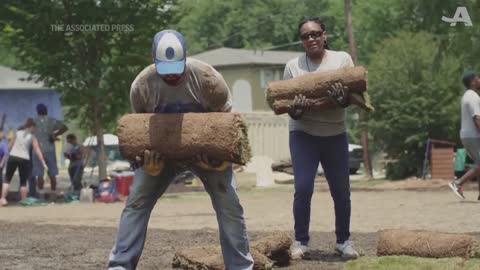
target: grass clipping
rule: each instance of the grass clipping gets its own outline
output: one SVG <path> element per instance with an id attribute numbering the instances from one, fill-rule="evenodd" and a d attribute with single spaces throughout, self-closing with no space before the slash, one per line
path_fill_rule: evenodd
<path id="1" fill-rule="evenodd" d="M 480 256 L 480 251 L 478 243 L 473 236 L 464 234 L 455 234 L 424 231 L 392 230 L 385 230 L 380 232 L 377 248 L 377 256 L 404 255 L 420 257 L 439 258 L 455 257 L 472 258 Z"/>
<path id="2" fill-rule="evenodd" d="M 205 154 L 214 159 L 245 165 L 251 157 L 251 152 L 248 139 L 247 127 L 241 115 L 236 113 L 187 113 L 185 114 L 127 114 L 119 119 L 117 129 L 120 151 L 123 157 L 128 160 L 134 160 L 136 156 L 143 156 L 144 150 L 154 150 L 158 152 L 166 159 L 179 160 L 188 160 L 199 154 Z"/>
<path id="3" fill-rule="evenodd" d="M 371 104 L 370 97 L 367 92 L 367 70 L 361 66 L 358 67 L 344 68 L 336 70 L 321 72 L 313 72 L 287 80 L 274 81 L 269 83 L 267 87 L 267 102 L 277 115 L 289 112 L 292 109 L 294 97 L 299 94 L 303 95 L 310 101 L 312 105 L 310 109 L 319 111 L 337 108 L 337 106 L 329 97 L 327 92 L 334 83 L 340 82 L 349 88 L 349 95 L 351 103 L 369 112 L 375 110 Z"/>
<path id="4" fill-rule="evenodd" d="M 291 238 L 285 233 L 277 233 L 259 240 L 251 243 L 250 251 L 254 260 L 254 270 L 268 270 L 276 267 L 287 266 L 290 261 L 289 248 L 292 242 Z M 172 265 L 175 268 L 179 268 L 187 270 L 224 270 L 225 268 L 220 248 L 215 246 L 203 246 L 193 248 L 185 249 L 175 253 Z"/>

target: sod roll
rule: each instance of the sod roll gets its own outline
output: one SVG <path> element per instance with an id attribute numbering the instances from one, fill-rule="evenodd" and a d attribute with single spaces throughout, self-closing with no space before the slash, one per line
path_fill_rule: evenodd
<path id="1" fill-rule="evenodd" d="M 272 269 L 272 267 L 279 267 L 289 265 L 290 259 L 289 250 L 292 240 L 287 233 L 275 233 L 270 236 L 260 239 L 251 243 L 250 247 L 250 251 L 254 260 L 254 269 L 259 270 L 265 270 Z M 223 259 L 220 248 L 216 246 L 203 246 L 201 247 L 189 248 L 176 252 L 173 258 L 173 267 L 188 270 L 192 269 L 219 270 L 223 270 L 224 269 Z"/>
<path id="2" fill-rule="evenodd" d="M 292 240 L 289 234 L 282 232 L 278 232 L 266 237 L 258 240 L 251 243 L 252 250 L 255 250 L 264 255 L 274 262 L 274 265 L 279 267 L 288 265 L 290 261 L 289 249 L 292 243 Z"/>
<path id="3" fill-rule="evenodd" d="M 468 258 L 478 256 L 478 244 L 473 236 L 464 234 L 455 234 L 425 231 L 393 230 L 385 230 L 380 232 L 377 247 L 377 256 L 402 255 L 436 258 L 459 257 Z"/>
<path id="4" fill-rule="evenodd" d="M 199 154 L 205 154 L 210 157 L 219 160 L 245 165 L 251 157 L 246 125 L 241 116 L 235 113 L 187 113 L 185 114 L 127 114 L 119 119 L 117 129 L 120 151 L 123 157 L 128 160 L 134 160 L 136 156 L 142 157 L 145 150 L 153 150 L 159 152 L 165 159 L 180 160 L 188 160 Z"/>
<path id="5" fill-rule="evenodd" d="M 191 248 L 176 252 L 174 255 L 172 265 L 174 268 L 178 268 L 186 270 L 224 270 L 225 268 L 223 259 L 222 254 L 220 248 L 211 246 L 207 246 L 205 247 L 201 247 Z M 254 260 L 254 270 L 270 270 L 273 266 L 273 262 L 268 258 L 264 255 L 255 250 L 251 250 L 251 254 Z"/>
<path id="6" fill-rule="evenodd" d="M 366 92 L 367 88 L 367 71 L 363 66 L 344 68 L 336 70 L 321 72 L 312 72 L 292 79 L 270 82 L 267 87 L 267 102 L 277 115 L 289 112 L 293 105 L 294 97 L 299 94 L 303 95 L 310 101 L 311 105 L 310 109 L 320 111 L 334 108 L 337 106 L 328 96 L 328 91 L 334 83 L 340 82 L 349 88 L 351 103 L 356 105 L 368 111 L 373 111 L 369 96 Z"/>

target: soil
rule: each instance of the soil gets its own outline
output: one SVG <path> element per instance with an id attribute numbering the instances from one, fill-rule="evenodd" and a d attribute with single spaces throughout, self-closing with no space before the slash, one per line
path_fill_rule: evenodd
<path id="1" fill-rule="evenodd" d="M 37 207 L 24 207 L 12 205 L 0 209 L 0 255 L 1 269 L 105 269 L 107 258 L 113 243 L 120 214 L 124 203 L 105 204 L 101 203 L 89 204 L 74 203 L 58 204 Z M 478 194 L 477 190 L 465 190 L 468 200 L 460 201 L 448 190 L 441 189 L 432 191 L 405 191 L 401 190 L 371 191 L 352 191 L 352 239 L 356 248 L 364 255 L 376 255 L 377 230 L 396 228 L 464 233 L 473 233 L 476 237 L 480 236 L 480 230 L 477 222 L 480 218 L 479 203 L 476 199 Z M 157 204 L 151 216 L 146 244 L 138 269 L 170 269 L 175 250 L 199 246 L 218 242 L 216 219 L 208 196 L 203 192 L 196 193 L 166 194 Z M 253 241 L 274 231 L 283 231 L 291 234 L 293 226 L 292 209 L 293 187 L 284 186 L 268 189 L 241 190 L 239 195 L 244 208 L 249 237 Z M 290 266 L 277 269 L 341 269 L 344 262 L 334 254 L 334 222 L 332 201 L 329 192 L 317 191 L 313 196 L 312 206 L 310 256 L 304 260 L 293 262 Z"/>

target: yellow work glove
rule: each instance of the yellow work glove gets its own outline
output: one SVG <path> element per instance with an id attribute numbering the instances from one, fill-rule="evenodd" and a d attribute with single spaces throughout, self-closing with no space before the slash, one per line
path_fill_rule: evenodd
<path id="1" fill-rule="evenodd" d="M 164 167 L 164 161 L 161 155 L 158 152 L 146 150 L 144 152 L 143 164 L 143 168 L 145 172 L 149 175 L 153 176 L 157 176 L 160 175 Z"/>
<path id="2" fill-rule="evenodd" d="M 195 165 L 196 166 L 203 169 L 213 171 L 225 171 L 231 163 L 227 161 L 218 161 L 210 159 L 209 159 L 206 155 L 202 154 L 196 156 L 196 160 Z"/>

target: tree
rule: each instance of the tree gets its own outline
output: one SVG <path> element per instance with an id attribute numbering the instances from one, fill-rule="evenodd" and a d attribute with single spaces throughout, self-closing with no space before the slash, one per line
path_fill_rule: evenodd
<path id="1" fill-rule="evenodd" d="M 373 178 L 373 172 L 371 164 L 371 160 L 369 154 L 368 133 L 368 129 L 366 123 L 366 116 L 363 110 L 359 112 L 359 119 L 361 123 L 361 142 L 363 149 L 363 162 L 366 176 L 371 179 Z M 344 0 L 344 14 L 346 23 L 346 27 L 348 38 L 350 53 L 354 63 L 358 63 L 354 36 L 353 31 L 352 19 L 351 8 L 351 0 Z"/>
<path id="2" fill-rule="evenodd" d="M 284 50 L 289 49 L 301 50 L 297 26 L 304 17 L 319 16 L 326 18 L 329 33 L 333 37 L 339 34 L 337 30 L 338 26 L 343 27 L 342 17 L 332 16 L 331 1 L 323 0 L 262 0 L 258 1 L 246 0 L 217 1 L 213 0 L 184 0 L 179 2 L 178 11 L 178 28 L 184 35 L 188 45 L 189 54 L 194 54 L 206 50 L 224 46 L 234 48 L 268 49 L 272 47 Z"/>
<path id="3" fill-rule="evenodd" d="M 439 44 L 435 39 L 434 35 L 424 32 L 413 33 L 407 32 L 401 32 L 397 36 L 384 40 L 373 55 L 369 67 L 369 87 L 376 110 L 372 115 L 370 123 L 371 131 L 375 138 L 375 145 L 386 152 L 389 159 L 394 161 L 387 166 L 387 178 L 398 179 L 413 175 L 420 175 L 427 137 L 458 141 L 459 125 L 458 105 L 462 87 L 459 78 L 461 73 L 462 59 L 455 55 L 445 55 L 437 61 L 436 56 L 439 52 Z"/>
<path id="4" fill-rule="evenodd" d="M 62 94 L 62 101 L 69 109 L 67 116 L 82 119 L 81 125 L 87 128 L 97 136 L 99 148 L 99 175 L 101 179 L 106 178 L 106 161 L 103 148 L 103 135 L 105 126 L 110 127 L 114 125 L 118 116 L 130 109 L 128 98 L 130 85 L 134 78 L 151 60 L 151 40 L 154 34 L 168 24 L 173 13 L 170 9 L 173 1 L 161 0 L 144 1 L 86 0 L 73 1 L 55 0 L 48 1 L 34 0 L 30 1 L 6 0 L 0 4 L 0 26 L 9 45 L 16 57 L 14 68 L 24 70 L 32 74 L 31 79 L 42 81 L 48 87 L 54 88 Z"/>

